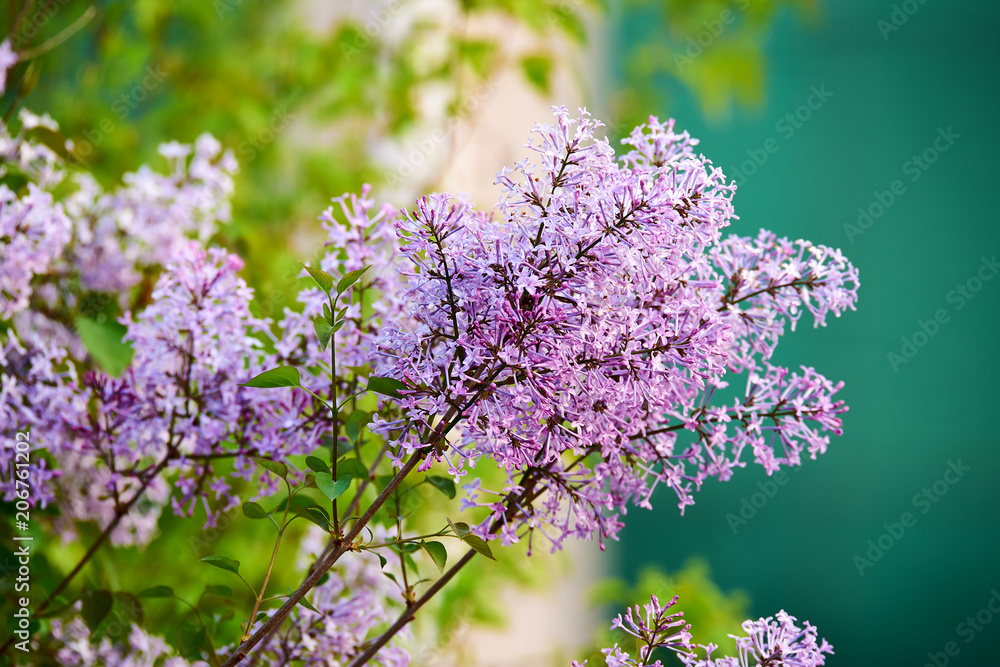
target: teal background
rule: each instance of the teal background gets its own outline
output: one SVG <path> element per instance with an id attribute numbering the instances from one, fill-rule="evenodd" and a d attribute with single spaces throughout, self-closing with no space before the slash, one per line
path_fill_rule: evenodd
<path id="1" fill-rule="evenodd" d="M 756 110 L 734 109 L 728 118 L 705 119 L 693 97 L 667 78 L 661 83 L 659 112 L 702 139 L 701 150 L 729 173 L 773 136 L 779 147 L 737 192 L 735 232 L 751 236 L 759 227 L 841 248 L 861 270 L 859 308 L 815 331 L 808 322 L 779 346 L 777 362 L 789 365 L 805 364 L 846 383 L 845 436 L 834 439 L 827 454 L 789 473 L 787 482 L 744 525 L 727 522 L 768 478 L 754 463 L 728 483 L 708 482 L 682 519 L 670 492 L 657 494 L 654 512 L 630 512 L 617 556 L 621 573 L 631 577 L 646 562 L 675 570 L 691 555 L 705 555 L 720 586 L 749 591 L 754 614 L 769 615 L 781 609 L 816 624 L 837 650 L 829 665 L 926 665 L 934 653 L 939 665 L 1000 665 L 1000 613 L 978 632 L 958 628 L 967 617 L 977 615 L 1000 586 L 1000 511 L 998 407 L 1000 276 L 994 277 L 959 310 L 947 293 L 977 274 L 983 259 L 1000 254 L 1000 230 L 997 225 L 998 73 L 1000 6 L 991 2 L 928 0 L 885 40 L 876 22 L 890 19 L 894 3 L 841 0 L 823 3 L 820 20 L 806 25 L 789 11 L 778 20 L 768 43 L 766 103 Z M 942 308 L 949 320 L 897 373 L 886 359 Z M 850 240 L 845 228 L 898 178 L 906 189 L 866 231 Z M 961 137 L 915 182 L 903 165 L 933 144 L 939 128 L 950 128 Z M 776 122 L 808 100 L 811 86 L 825 86 L 833 95 L 789 138 Z M 970 468 L 925 514 L 912 500 L 957 461 Z M 906 511 L 916 522 L 860 575 L 856 561 Z M 626 10 L 615 28 L 618 43 L 625 44 L 648 28 Z M 950 641 L 957 656 L 942 655 Z"/>

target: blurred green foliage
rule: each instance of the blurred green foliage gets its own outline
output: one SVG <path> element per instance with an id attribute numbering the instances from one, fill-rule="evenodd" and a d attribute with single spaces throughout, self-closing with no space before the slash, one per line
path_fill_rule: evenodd
<path id="1" fill-rule="evenodd" d="M 617 76 L 625 84 L 613 95 L 612 110 L 620 134 L 641 123 L 660 106 L 664 89 L 677 91 L 677 84 L 691 92 L 708 117 L 724 115 L 735 105 L 752 106 L 760 103 L 765 89 L 766 69 L 764 46 L 772 24 L 783 11 L 793 10 L 807 20 L 818 18 L 820 0 L 626 0 L 624 9 L 630 33 L 638 37 L 618 46 Z"/>

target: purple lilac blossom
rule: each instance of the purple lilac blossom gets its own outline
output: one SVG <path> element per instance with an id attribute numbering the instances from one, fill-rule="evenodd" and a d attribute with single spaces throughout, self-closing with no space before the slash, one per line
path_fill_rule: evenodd
<path id="1" fill-rule="evenodd" d="M 817 629 L 806 621 L 801 629 L 796 623 L 796 619 L 781 610 L 775 617 L 761 618 L 755 621 L 749 620 L 743 622 L 744 636 L 730 635 L 736 642 L 739 657 L 722 657 L 713 659 L 711 655 L 718 647 L 711 644 L 702 647 L 706 654 L 705 659 L 698 659 L 694 653 L 679 656 L 687 667 L 818 667 L 825 664 L 825 654 L 833 654 L 833 647 L 824 639 L 818 640 Z"/>
<path id="2" fill-rule="evenodd" d="M 7 79 L 7 71 L 15 65 L 19 60 L 18 55 L 13 49 L 9 39 L 5 39 L 0 45 L 0 96 L 5 92 Z"/>
<path id="3" fill-rule="evenodd" d="M 60 204 L 55 202 L 52 195 L 30 182 L 25 194 L 19 197 L 5 185 L 0 184 L 0 278 L 0 320 L 9 319 L 16 313 L 27 308 L 33 279 L 46 275 L 60 257 L 71 238 L 72 224 Z"/>
<path id="4" fill-rule="evenodd" d="M 856 301 L 857 272 L 837 251 L 803 242 L 790 243 L 763 232 L 756 240 L 720 236 L 734 217 L 731 200 L 735 188 L 710 161 L 692 151 L 697 141 L 652 118 L 623 141 L 631 149 L 618 161 L 608 143 L 593 137 L 600 124 L 583 111 L 575 120 L 558 107 L 555 124 L 535 126 L 540 142 L 527 144 L 539 157 L 498 173 L 504 194 L 494 214 L 477 211 L 467 202 L 444 195 L 427 196 L 397 219 L 404 263 L 399 269 L 414 326 L 386 326 L 374 349 L 379 373 L 394 376 L 411 388 L 401 402 L 403 418 L 376 420 L 374 429 L 395 444 L 394 462 L 415 454 L 446 463 L 458 482 L 485 456 L 506 472 L 509 480 L 501 490 L 482 489 L 477 478 L 467 482 L 463 507 L 486 507 L 490 513 L 474 529 L 483 538 L 501 537 L 505 545 L 540 531 L 558 548 L 567 536 L 615 538 L 629 504 L 649 507 L 653 490 L 661 483 L 675 491 L 682 511 L 707 477 L 729 478 L 747 444 L 770 474 L 779 464 L 796 465 L 804 448 L 813 457 L 827 448 L 826 430 L 839 435 L 844 403 L 831 398 L 840 388 L 809 368 L 797 375 L 767 362 L 787 318 L 793 326 L 804 309 L 821 325 L 830 311 L 837 315 Z M 728 408 L 708 405 L 714 392 L 728 383 L 727 371 L 750 370 L 745 397 Z M 462 421 L 458 437 L 446 438 L 442 425 Z M 678 437 L 696 436 L 688 445 Z"/>
<path id="5" fill-rule="evenodd" d="M 91 642 L 91 631 L 79 615 L 66 619 L 56 619 L 52 620 L 51 638 L 62 645 L 56 654 L 60 664 L 66 667 L 209 667 L 209 663 L 201 660 L 191 661 L 176 656 L 171 646 L 161 637 L 150 635 L 138 625 L 133 623 L 125 641 L 117 643 L 105 636 L 97 645 Z M 79 614 L 81 604 L 77 603 L 74 610 Z"/>

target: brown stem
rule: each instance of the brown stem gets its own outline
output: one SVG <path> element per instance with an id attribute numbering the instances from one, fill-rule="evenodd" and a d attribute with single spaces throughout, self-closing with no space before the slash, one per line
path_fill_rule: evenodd
<path id="1" fill-rule="evenodd" d="M 360 656 L 351 663 L 349 667 L 359 667 L 367 662 L 394 636 L 408 623 L 413 619 L 416 612 L 439 591 L 476 555 L 476 551 L 470 549 L 461 560 L 454 565 L 427 590 L 421 597 L 411 604 L 390 628 L 385 632 Z"/>
<path id="2" fill-rule="evenodd" d="M 233 667 L 243 660 L 254 647 L 280 625 L 291 611 L 306 594 L 316 586 L 322 577 L 352 545 L 354 540 L 365 526 L 407 475 L 423 460 L 424 454 L 418 453 L 413 455 L 405 465 L 393 478 L 373 503 L 345 536 L 337 542 L 333 550 L 321 564 L 307 577 L 303 583 L 269 619 L 224 663 L 223 667 Z"/>

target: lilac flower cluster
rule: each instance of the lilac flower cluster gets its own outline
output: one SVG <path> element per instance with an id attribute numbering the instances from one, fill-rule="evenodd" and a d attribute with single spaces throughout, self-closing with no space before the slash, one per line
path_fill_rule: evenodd
<path id="1" fill-rule="evenodd" d="M 96 646 L 91 640 L 91 632 L 81 617 L 75 616 L 67 620 L 56 619 L 52 621 L 51 638 L 62 645 L 56 654 L 60 664 L 69 667 L 151 667 L 155 665 L 165 667 L 210 667 L 208 662 L 197 660 L 192 662 L 175 655 L 171 646 L 161 637 L 151 635 L 138 625 L 132 624 L 126 642 L 114 642 L 106 636 Z"/>
<path id="2" fill-rule="evenodd" d="M 55 202 L 51 194 L 30 183 L 26 194 L 19 197 L 5 185 L 0 184 L 0 238 L 3 242 L 0 246 L 0 319 L 9 319 L 16 313 L 28 307 L 32 280 L 37 276 L 44 276 L 61 256 L 65 247 L 71 238 L 72 226 L 61 205 Z"/>
<path id="3" fill-rule="evenodd" d="M 560 107 L 554 125 L 536 126 L 538 163 L 526 161 L 497 175 L 505 193 L 493 216 L 446 195 L 427 196 L 398 220 L 409 316 L 417 326 L 387 327 L 376 343 L 379 371 L 407 384 L 400 420 L 379 419 L 376 429 L 396 444 L 395 461 L 414 454 L 446 461 L 457 480 L 485 456 L 509 474 L 501 491 L 484 491 L 476 480 L 467 483 L 465 506 L 486 506 L 490 513 L 474 530 L 485 539 L 499 533 L 506 544 L 541 530 L 558 548 L 565 536 L 613 538 L 621 527 L 619 516 L 632 503 L 647 507 L 653 490 L 662 483 L 676 491 L 681 509 L 692 502 L 692 494 L 709 475 L 727 480 L 747 443 L 770 473 L 779 464 L 797 464 L 803 447 L 813 456 L 826 448 L 825 429 L 838 434 L 844 403 L 831 400 L 838 388 L 808 368 L 800 375 L 766 364 L 786 318 L 794 324 L 804 308 L 821 324 L 829 311 L 838 314 L 856 300 L 857 272 L 835 251 L 801 242 L 790 244 L 762 233 L 756 242 L 720 234 L 734 216 L 731 201 L 735 187 L 705 157 L 693 153 L 697 141 L 652 118 L 623 141 L 631 149 L 618 161 L 608 143 L 593 137 L 600 124 L 583 112 L 575 120 Z M 726 371 L 751 370 L 746 396 L 728 409 L 708 405 L 714 391 L 725 386 Z M 697 437 L 693 444 L 683 445 L 677 436 L 685 431 Z M 446 437 L 461 422 L 459 437 Z"/>
<path id="4" fill-rule="evenodd" d="M 122 319 L 135 354 L 132 365 L 121 379 L 89 373 L 82 386 L 95 406 L 82 421 L 66 424 L 73 452 L 99 460 L 112 475 L 105 485 L 115 497 L 128 497 L 127 490 L 148 482 L 163 469 L 180 470 L 175 486 L 179 493 L 170 498 L 176 513 L 191 515 L 197 502 L 203 503 L 212 526 L 216 515 L 240 503 L 227 481 L 214 475 L 214 464 L 232 458 L 236 477 L 251 478 L 256 470 L 248 455 L 272 457 L 281 460 L 290 455 L 308 453 L 317 447 L 323 424 L 311 416 L 308 397 L 288 390 L 265 394 L 244 389 L 237 385 L 273 361 L 255 335 L 268 335 L 269 322 L 252 317 L 249 307 L 253 292 L 237 274 L 244 264 L 239 258 L 219 249 L 204 250 L 192 241 L 159 279 L 150 304 L 138 317 L 128 314 Z M 106 506 L 105 511 L 116 512 L 118 505 Z M 215 495 L 209 504 L 209 490 Z"/>
<path id="5" fill-rule="evenodd" d="M 144 165 L 138 171 L 123 176 L 124 187 L 105 194 L 89 174 L 78 175 L 76 179 L 79 189 L 66 203 L 72 219 L 81 221 L 77 228 L 77 238 L 71 262 L 78 269 L 83 286 L 95 291 L 123 291 L 136 284 L 144 267 L 164 266 L 181 251 L 190 237 L 205 242 L 215 231 L 218 224 L 228 222 L 231 214 L 229 200 L 233 190 L 232 175 L 238 167 L 231 153 L 222 151 L 218 141 L 208 134 L 200 136 L 193 146 L 173 142 L 161 146 L 159 152 L 170 164 L 170 173 L 161 174 Z"/>
<path id="6" fill-rule="evenodd" d="M 705 659 L 699 659 L 692 653 L 679 655 L 687 667 L 817 667 L 825 664 L 825 654 L 833 654 L 833 647 L 824 639 L 817 641 L 817 629 L 806 621 L 803 628 L 796 625 L 796 619 L 781 610 L 776 616 L 744 621 L 743 626 L 745 636 L 730 635 L 736 642 L 739 657 L 723 657 L 712 659 L 711 655 L 718 647 L 711 644 L 702 647 L 706 653 Z"/>
<path id="7" fill-rule="evenodd" d="M 677 602 L 679 597 L 675 596 L 663 607 L 654 594 L 649 604 L 644 605 L 644 616 L 638 605 L 634 606 L 635 616 L 631 607 L 627 609 L 624 618 L 620 613 L 610 628 L 623 630 L 637 640 L 638 648 L 638 661 L 632 658 L 616 644 L 612 647 L 601 650 L 606 655 L 606 663 L 611 667 L 647 666 L 652 667 L 663 667 L 660 660 L 650 661 L 654 651 L 658 649 L 666 649 L 682 655 L 691 651 L 690 625 L 683 621 L 683 611 L 668 612 Z M 574 661 L 574 667 L 583 667 L 587 661 L 581 664 Z"/>
<path id="8" fill-rule="evenodd" d="M 627 609 L 624 620 L 621 614 L 612 622 L 611 630 L 622 629 L 637 640 L 636 659 L 617 644 L 602 650 L 608 667 L 662 667 L 661 660 L 650 661 L 655 650 L 662 649 L 672 651 L 688 667 L 818 667 L 826 663 L 824 654 L 833 654 L 833 648 L 825 639 L 817 641 L 817 629 L 806 621 L 804 629 L 796 625 L 796 619 L 781 611 L 776 616 L 746 621 L 742 625 L 746 635 L 729 635 L 735 640 L 738 657 L 710 657 L 719 647 L 713 644 L 699 646 L 707 653 L 704 659 L 698 658 L 689 625 L 683 622 L 683 612 L 667 613 L 679 600 L 676 596 L 666 605 L 662 607 L 654 594 L 642 613 L 636 604 L 634 617 L 631 609 Z M 588 661 L 581 663 L 574 661 L 572 667 L 584 667 Z"/>

